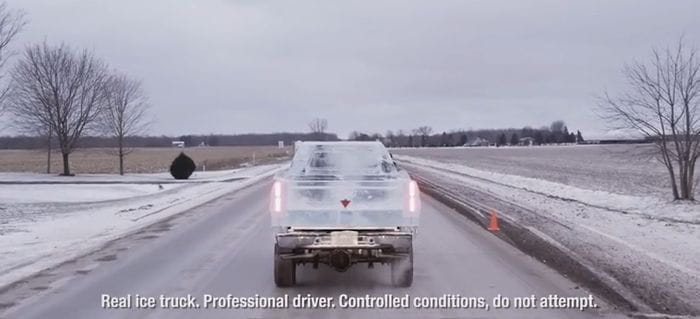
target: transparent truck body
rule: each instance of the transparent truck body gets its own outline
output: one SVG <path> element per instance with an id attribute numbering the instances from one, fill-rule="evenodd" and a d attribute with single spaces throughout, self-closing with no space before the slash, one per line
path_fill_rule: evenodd
<path id="1" fill-rule="evenodd" d="M 315 268 L 320 264 L 326 264 L 341 272 L 347 270 L 352 264 L 367 263 L 371 269 L 375 263 L 392 265 L 392 281 L 397 285 L 406 286 L 412 283 L 412 242 L 420 219 L 420 198 L 416 183 L 412 181 L 406 172 L 398 169 L 386 148 L 380 142 L 297 142 L 291 166 L 287 171 L 276 176 L 270 195 L 270 208 L 272 225 L 275 230 L 275 280 L 278 286 L 289 286 L 294 285 L 296 264 L 312 264 Z"/>

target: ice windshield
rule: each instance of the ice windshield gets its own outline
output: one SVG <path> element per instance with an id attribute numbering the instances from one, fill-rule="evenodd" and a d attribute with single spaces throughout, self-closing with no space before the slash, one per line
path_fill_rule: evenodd
<path id="1" fill-rule="evenodd" d="M 385 175 L 394 173 L 396 169 L 392 160 L 389 154 L 381 144 L 360 144 L 356 145 L 339 143 L 338 145 L 327 144 L 313 145 L 306 145 L 298 150 L 293 162 L 291 170 L 295 175 L 302 176 L 330 176 Z"/>

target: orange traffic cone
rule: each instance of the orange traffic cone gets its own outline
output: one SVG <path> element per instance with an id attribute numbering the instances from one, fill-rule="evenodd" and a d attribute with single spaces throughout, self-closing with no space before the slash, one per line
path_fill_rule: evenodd
<path id="1" fill-rule="evenodd" d="M 500 228 L 499 228 L 497 215 L 495 210 L 492 210 L 491 214 L 489 227 L 487 229 L 490 231 L 500 231 Z"/>

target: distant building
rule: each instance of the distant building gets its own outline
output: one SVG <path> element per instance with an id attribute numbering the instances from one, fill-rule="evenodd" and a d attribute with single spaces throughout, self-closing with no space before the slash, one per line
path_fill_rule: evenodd
<path id="1" fill-rule="evenodd" d="M 478 137 L 472 141 L 467 143 L 467 146 L 474 147 L 485 146 L 489 146 L 490 144 L 490 142 L 486 139 L 479 137 Z"/>
<path id="2" fill-rule="evenodd" d="M 184 141 L 172 141 L 172 146 L 175 147 L 180 148 L 184 148 L 186 146 Z"/>
<path id="3" fill-rule="evenodd" d="M 523 146 L 530 146 L 534 145 L 534 138 L 530 137 L 522 137 L 524 138 L 520 138 L 519 141 L 518 145 Z"/>

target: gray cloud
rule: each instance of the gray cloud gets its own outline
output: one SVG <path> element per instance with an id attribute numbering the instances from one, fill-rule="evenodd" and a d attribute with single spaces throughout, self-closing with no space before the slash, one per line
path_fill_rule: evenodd
<path id="1" fill-rule="evenodd" d="M 116 67 L 144 81 L 158 117 L 152 133 L 158 134 L 305 131 L 308 120 L 318 116 L 329 119 L 330 129 L 344 135 L 354 129 L 382 132 L 388 129 L 410 129 L 427 123 L 437 131 L 464 128 L 539 126 L 561 117 L 572 127 L 599 134 L 605 128 L 593 114 L 594 96 L 605 88 L 618 89 L 623 82 L 619 71 L 625 62 L 646 57 L 651 46 L 668 44 L 684 32 L 687 40 L 700 44 L 699 2 L 638 0 L 610 1 L 298 1 L 146 0 L 95 1 L 87 0 L 13 0 L 9 5 L 26 10 L 31 23 L 17 44 L 47 40 L 91 49 Z"/>

